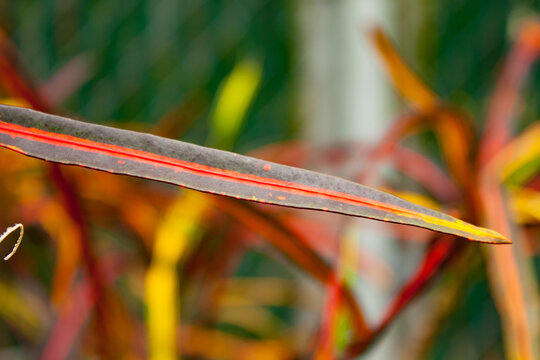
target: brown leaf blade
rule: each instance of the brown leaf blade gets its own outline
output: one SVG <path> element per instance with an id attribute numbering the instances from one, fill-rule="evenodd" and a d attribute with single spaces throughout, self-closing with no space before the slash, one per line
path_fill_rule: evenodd
<path id="1" fill-rule="evenodd" d="M 302 169 L 286 166 L 228 152 L 158 137 L 147 134 L 84 123 L 70 119 L 21 108 L 0 105 L 0 145 L 23 154 L 58 163 L 77 165 L 105 171 L 150 179 L 174 184 L 204 192 L 282 206 L 328 211 L 342 214 L 417 226 L 456 235 L 476 241 L 488 243 L 508 243 L 507 239 L 494 231 L 475 226 L 441 213 L 422 207 L 389 194 L 339 178 Z"/>

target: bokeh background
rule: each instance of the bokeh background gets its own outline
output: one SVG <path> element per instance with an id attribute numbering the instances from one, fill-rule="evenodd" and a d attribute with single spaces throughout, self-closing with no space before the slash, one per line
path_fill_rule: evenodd
<path id="1" fill-rule="evenodd" d="M 367 39 L 370 27 L 381 25 L 414 71 L 442 98 L 469 113 L 478 134 L 483 126 L 487 104 L 520 19 L 537 14 L 538 1 L 390 0 L 246 0 L 138 0 L 134 1 L 0 0 L 0 28 L 17 49 L 20 69 L 33 82 L 39 94 L 60 113 L 86 121 L 142 131 L 244 153 L 251 153 L 346 177 L 369 160 L 350 152 L 344 166 L 337 142 L 376 144 L 405 105 L 387 78 L 375 48 Z M 65 170 L 79 192 L 94 259 L 98 266 L 111 267 L 103 309 L 86 306 L 88 318 L 60 321 L 84 287 L 84 248 L 70 248 L 70 238 L 79 236 L 61 206 L 44 164 L 2 151 L 0 199 L 2 203 L 2 229 L 22 218 L 28 221 L 26 236 L 14 260 L 0 264 L 0 359 L 48 358 L 99 358 L 105 354 L 129 358 L 161 358 L 149 346 L 148 279 L 160 226 L 166 225 L 179 192 L 175 187 L 77 169 Z M 201 225 L 193 245 L 171 265 L 178 294 L 178 330 L 178 356 L 187 359 L 305 359 L 313 357 L 324 316 L 326 290 L 257 235 L 250 233 L 221 214 L 213 215 L 211 225 Z M 505 359 L 500 317 L 491 296 L 483 258 L 475 258 L 446 317 L 417 325 L 425 305 L 456 275 L 447 272 L 404 312 L 362 358 L 371 359 Z M 313 242 L 309 244 L 331 262 L 340 256 L 338 242 L 322 239 L 327 232 L 333 239 L 348 238 L 353 250 L 362 254 L 350 279 L 370 322 L 380 317 L 398 287 L 410 277 L 421 258 L 427 242 L 397 241 L 385 230 L 362 221 L 347 221 L 332 215 L 324 215 L 263 209 L 288 221 Z M 539 68 L 533 67 L 523 92 L 518 130 L 534 122 L 540 113 Z M 219 115 L 234 73 L 242 80 L 229 91 L 248 94 L 237 113 L 229 116 L 239 124 L 228 136 L 219 130 Z M 443 161 L 435 135 L 426 132 L 408 143 L 441 165 Z M 419 189 L 388 170 L 386 183 L 401 189 Z M 296 142 L 280 147 L 281 142 L 301 140 L 331 151 L 309 153 Z M 345 349 L 348 331 L 343 330 L 335 345 Z M 539 273 L 538 252 L 533 258 L 534 272 Z M 99 339 L 105 333 L 111 341 L 105 348 Z M 318 222 L 324 223 L 324 233 L 314 229 Z M 0 97 L 10 97 L 4 89 Z"/>

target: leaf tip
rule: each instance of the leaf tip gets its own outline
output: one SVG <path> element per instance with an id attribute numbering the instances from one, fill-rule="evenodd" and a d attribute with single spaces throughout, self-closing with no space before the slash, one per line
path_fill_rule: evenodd
<path id="1" fill-rule="evenodd" d="M 484 243 L 497 245 L 502 244 L 512 244 L 512 240 L 501 234 L 493 230 L 485 228 L 478 228 L 484 233 L 477 237 L 469 237 L 468 240 L 475 241 Z"/>

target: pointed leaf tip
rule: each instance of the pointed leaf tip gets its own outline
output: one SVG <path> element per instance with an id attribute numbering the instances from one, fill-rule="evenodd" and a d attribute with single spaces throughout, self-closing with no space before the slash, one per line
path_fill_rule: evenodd
<path id="1" fill-rule="evenodd" d="M 348 215 L 421 227 L 485 243 L 510 243 L 508 239 L 493 231 L 472 225 L 445 214 L 429 209 L 381 191 L 333 176 L 265 161 L 250 157 L 141 133 L 92 124 L 21 108 L 0 105 L 0 146 L 34 157 L 64 164 L 78 165 L 113 173 L 133 176 L 165 182 L 209 193 L 268 204 L 332 212 Z"/>

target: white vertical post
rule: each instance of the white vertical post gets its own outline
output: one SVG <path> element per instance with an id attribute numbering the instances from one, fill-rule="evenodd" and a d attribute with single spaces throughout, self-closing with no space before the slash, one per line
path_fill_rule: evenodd
<path id="1" fill-rule="evenodd" d="M 388 1 L 382 0 L 299 0 L 299 37 L 300 115 L 303 122 L 304 136 L 308 139 L 314 141 L 353 140 L 375 140 L 382 134 L 390 114 L 389 108 L 391 104 L 390 92 L 373 47 L 368 41 L 367 32 L 372 25 L 388 23 Z"/>
<path id="2" fill-rule="evenodd" d="M 298 0 L 299 40 L 299 59 L 298 63 L 300 116 L 303 122 L 303 136 L 310 141 L 326 143 L 333 141 L 351 140 L 372 144 L 378 141 L 387 127 L 392 116 L 393 93 L 383 71 L 375 49 L 369 41 L 368 32 L 374 25 L 380 25 L 388 30 L 390 25 L 390 10 L 396 6 L 389 0 Z M 359 222 L 351 221 L 348 229 L 342 230 L 357 239 L 361 246 L 370 252 L 392 260 L 395 253 L 394 244 L 381 238 L 381 233 L 377 231 L 372 232 L 359 226 Z M 370 288 L 369 284 L 357 284 L 356 289 L 360 296 L 362 305 L 369 319 L 380 318 L 388 303 L 388 294 L 382 294 Z M 391 332 L 361 359 L 383 359 L 396 358 L 399 338 L 395 332 Z"/>

